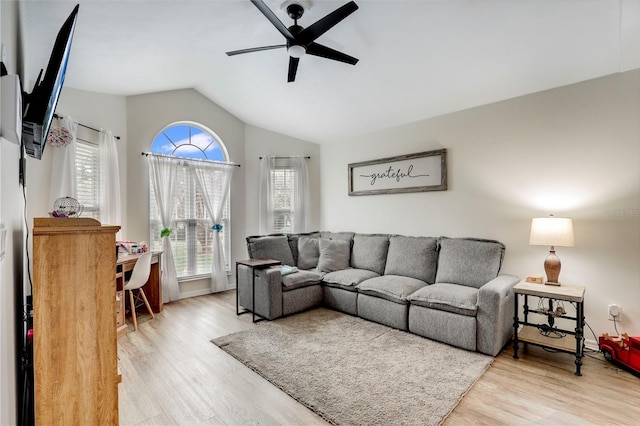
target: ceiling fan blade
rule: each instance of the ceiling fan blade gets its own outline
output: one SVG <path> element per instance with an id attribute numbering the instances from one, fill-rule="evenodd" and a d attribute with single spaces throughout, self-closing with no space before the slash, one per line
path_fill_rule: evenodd
<path id="1" fill-rule="evenodd" d="M 295 80 L 296 75 L 299 62 L 299 58 L 290 57 L 289 61 L 288 82 L 294 82 Z"/>
<path id="2" fill-rule="evenodd" d="M 356 11 L 358 7 L 354 1 L 350 1 L 350 2 L 340 7 L 319 20 L 302 31 L 298 36 L 299 40 L 306 44 L 314 41 L 323 34 L 352 13 Z"/>
<path id="3" fill-rule="evenodd" d="M 263 14 L 278 30 L 283 36 L 289 40 L 293 40 L 294 37 L 287 27 L 281 22 L 270 8 L 261 0 L 250 0 Z"/>
<path id="4" fill-rule="evenodd" d="M 252 48 L 238 50 L 226 52 L 227 55 L 230 56 L 241 54 L 249 53 L 267 50 L 282 48 L 286 47 L 286 45 L 273 45 L 271 46 L 267 46 Z"/>
<path id="5" fill-rule="evenodd" d="M 335 50 L 320 44 L 314 42 L 309 45 L 306 50 L 306 53 L 312 55 L 346 63 L 353 65 L 355 65 L 359 60 L 356 58 Z"/>

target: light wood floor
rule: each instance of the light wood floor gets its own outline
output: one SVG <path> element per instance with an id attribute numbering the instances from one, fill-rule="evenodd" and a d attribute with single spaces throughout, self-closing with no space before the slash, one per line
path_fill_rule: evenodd
<path id="1" fill-rule="evenodd" d="M 127 334 L 119 338 L 119 364 L 123 379 L 119 389 L 120 423 L 124 425 L 158 425 L 165 424 L 188 425 L 304 425 L 327 424 L 324 420 L 212 344 L 211 339 L 260 325 L 253 325 L 249 314 L 236 317 L 235 312 L 235 291 L 213 294 L 166 304 L 163 312 L 154 319 L 141 314 L 138 331 L 133 332 L 131 326 Z M 640 425 L 640 378 L 616 367 L 600 358 L 585 357 L 582 378 L 574 375 L 573 357 L 567 354 L 551 353 L 531 346 L 518 360 L 513 360 L 511 348 L 505 349 L 449 416 L 444 425 L 551 425 L 607 425 L 611 424 Z"/>

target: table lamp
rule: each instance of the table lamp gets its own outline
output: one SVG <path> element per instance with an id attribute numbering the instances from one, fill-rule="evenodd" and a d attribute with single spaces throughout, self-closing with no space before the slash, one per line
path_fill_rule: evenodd
<path id="1" fill-rule="evenodd" d="M 545 284 L 560 286 L 560 283 L 558 279 L 561 268 L 561 263 L 555 252 L 555 247 L 558 246 L 570 247 L 574 246 L 574 239 L 572 219 L 568 218 L 557 218 L 550 214 L 550 217 L 540 218 L 533 218 L 532 220 L 529 245 L 545 245 L 550 246 L 550 250 L 549 255 L 544 262 L 544 266 L 547 277 Z"/>

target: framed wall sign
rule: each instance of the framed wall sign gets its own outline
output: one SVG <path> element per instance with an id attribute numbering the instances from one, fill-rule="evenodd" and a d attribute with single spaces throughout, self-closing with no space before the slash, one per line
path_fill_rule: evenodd
<path id="1" fill-rule="evenodd" d="M 349 196 L 434 191 L 441 191 L 447 189 L 446 149 L 442 149 L 375 160 L 348 164 L 348 192 Z"/>

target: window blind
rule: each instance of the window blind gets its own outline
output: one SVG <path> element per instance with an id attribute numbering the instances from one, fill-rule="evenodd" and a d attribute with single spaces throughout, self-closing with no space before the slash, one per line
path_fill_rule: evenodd
<path id="1" fill-rule="evenodd" d="M 76 151 L 76 174 L 77 196 L 78 202 L 84 206 L 83 215 L 85 217 L 91 217 L 100 220 L 100 161 L 98 144 L 82 140 L 77 140 Z"/>
<path id="2" fill-rule="evenodd" d="M 279 168 L 271 171 L 271 180 L 273 207 L 273 227 L 274 231 L 283 233 L 292 232 L 294 215 L 293 214 L 294 179 L 295 177 L 294 170 L 286 168 Z"/>

